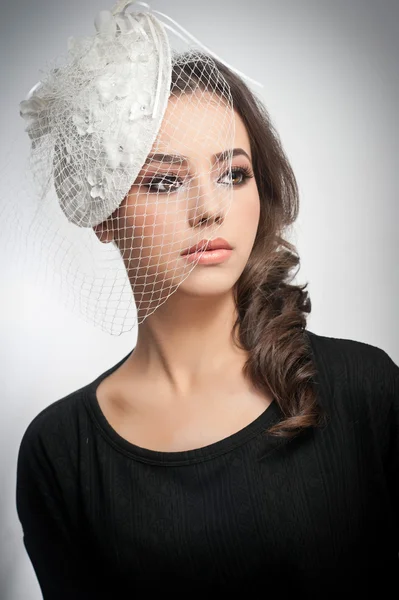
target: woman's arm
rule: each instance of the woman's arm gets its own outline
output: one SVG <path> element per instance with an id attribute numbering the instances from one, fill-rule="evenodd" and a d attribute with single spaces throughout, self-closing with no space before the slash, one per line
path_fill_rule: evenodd
<path id="1" fill-rule="evenodd" d="M 40 585 L 44 600 L 88 600 L 100 597 L 94 590 L 95 582 L 89 567 L 90 557 L 81 556 L 78 541 L 73 533 L 75 529 L 69 521 L 65 503 L 48 452 L 40 434 L 39 422 L 36 418 L 30 425 L 26 431 L 21 442 L 18 455 L 16 497 L 17 511 L 23 530 L 23 541 Z"/>

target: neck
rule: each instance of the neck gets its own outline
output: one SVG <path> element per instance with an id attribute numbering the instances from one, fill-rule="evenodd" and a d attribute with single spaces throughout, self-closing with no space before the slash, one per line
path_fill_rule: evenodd
<path id="1" fill-rule="evenodd" d="M 204 297 L 190 296 L 178 290 L 139 326 L 137 343 L 133 352 L 129 358 L 129 369 L 133 369 L 139 376 L 161 385 L 165 392 L 182 397 L 189 395 L 191 390 L 197 390 L 198 386 L 205 387 L 209 381 L 226 374 L 226 367 L 233 365 L 243 365 L 246 359 L 246 353 L 235 346 L 232 336 L 232 331 L 236 316 L 236 311 L 232 291 L 224 295 Z"/>

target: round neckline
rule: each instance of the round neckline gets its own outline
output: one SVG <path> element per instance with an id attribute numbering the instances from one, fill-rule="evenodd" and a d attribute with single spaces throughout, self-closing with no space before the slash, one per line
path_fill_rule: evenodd
<path id="1" fill-rule="evenodd" d="M 205 461 L 229 452 L 253 438 L 259 433 L 278 421 L 282 415 L 275 398 L 257 418 L 236 432 L 222 439 L 202 447 L 179 451 L 163 451 L 146 448 L 137 445 L 124 438 L 110 425 L 101 409 L 96 394 L 99 384 L 108 376 L 120 367 L 128 358 L 134 350 L 134 348 L 131 352 L 115 365 L 103 373 L 85 388 L 84 400 L 97 427 L 109 443 L 118 450 L 132 458 L 152 464 L 173 466 L 190 464 Z"/>

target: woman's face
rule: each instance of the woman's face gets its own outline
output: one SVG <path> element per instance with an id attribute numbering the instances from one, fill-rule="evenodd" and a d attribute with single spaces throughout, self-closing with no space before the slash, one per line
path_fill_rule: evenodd
<path id="1" fill-rule="evenodd" d="M 209 93 L 197 93 L 170 98 L 161 129 L 146 162 L 130 190 L 108 225 L 102 224 L 94 229 L 101 241 L 115 240 L 123 258 L 136 302 L 149 303 L 165 299 L 174 291 L 201 296 L 223 293 L 232 288 L 242 273 L 252 249 L 258 226 L 260 211 L 259 195 L 252 169 L 250 143 L 246 129 L 238 114 Z M 229 258 L 223 262 L 210 265 L 190 263 L 180 253 L 202 240 L 211 240 L 217 237 L 224 238 L 233 249 Z M 215 155 L 234 149 L 230 172 L 227 160 L 216 160 Z M 173 155 L 173 161 L 165 159 L 153 154 Z"/>

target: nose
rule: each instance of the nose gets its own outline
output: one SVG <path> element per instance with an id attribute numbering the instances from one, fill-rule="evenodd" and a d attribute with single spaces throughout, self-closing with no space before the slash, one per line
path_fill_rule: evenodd
<path id="1" fill-rule="evenodd" d="M 204 226 L 211 226 L 215 223 L 221 225 L 224 221 L 226 212 L 231 200 L 231 191 L 227 187 L 223 188 L 214 183 L 208 179 L 196 184 L 190 192 L 188 215 L 189 224 L 193 229 Z"/>

